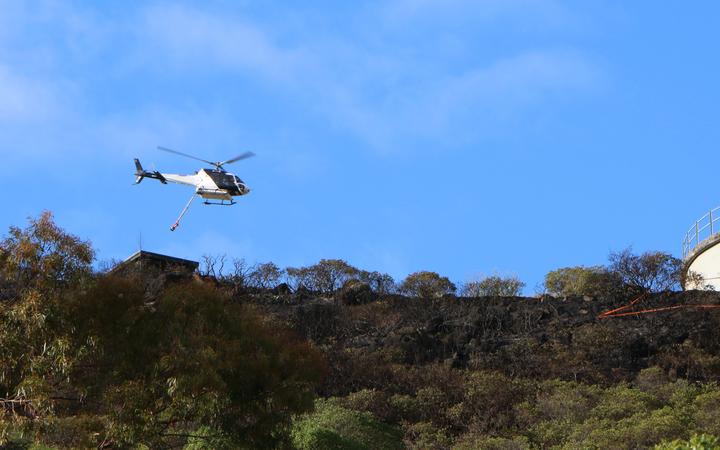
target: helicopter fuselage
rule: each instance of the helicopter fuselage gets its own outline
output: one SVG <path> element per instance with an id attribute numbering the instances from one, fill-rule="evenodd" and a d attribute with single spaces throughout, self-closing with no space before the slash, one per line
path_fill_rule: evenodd
<path id="1" fill-rule="evenodd" d="M 224 170 L 223 165 L 230 164 L 255 156 L 253 152 L 246 152 L 224 161 L 213 162 L 163 147 L 157 147 L 161 150 L 201 161 L 214 166 L 214 169 L 201 169 L 194 173 L 189 175 L 162 173 L 158 171 L 146 171 L 142 166 L 139 159 L 135 158 L 134 163 L 136 168 L 135 177 L 135 184 L 139 184 L 145 178 L 155 179 L 164 184 L 171 182 L 195 187 L 195 191 L 176 221 L 170 228 L 173 232 L 179 225 L 180 221 L 187 211 L 194 199 L 198 196 L 205 199 L 205 204 L 214 205 L 223 205 L 227 206 L 235 204 L 233 197 L 242 196 L 247 194 L 251 191 L 244 182 L 237 176 Z M 219 200 L 219 202 L 211 202 L 207 200 Z"/>
<path id="2" fill-rule="evenodd" d="M 162 172 L 162 176 L 167 182 L 195 186 L 197 194 L 205 199 L 232 200 L 232 197 L 246 195 L 251 191 L 240 178 L 231 173 L 220 170 L 208 169 L 202 169 L 195 173 L 190 175 L 166 174 Z"/>

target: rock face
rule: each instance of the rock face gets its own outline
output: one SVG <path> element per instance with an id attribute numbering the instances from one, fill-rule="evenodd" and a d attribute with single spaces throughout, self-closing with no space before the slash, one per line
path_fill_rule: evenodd
<path id="1" fill-rule="evenodd" d="M 594 382 L 613 379 L 629 379 L 640 370 L 651 365 L 659 365 L 689 377 L 705 375 L 713 371 L 720 377 L 720 309 L 677 309 L 623 317 L 599 318 L 602 313 L 626 304 L 628 299 L 596 299 L 585 297 L 551 298 L 485 298 L 467 299 L 450 297 L 428 300 L 391 296 L 367 303 L 363 286 L 348 287 L 337 294 L 337 302 L 327 301 L 298 302 L 293 305 L 264 305 L 266 310 L 290 323 L 295 330 L 318 344 L 338 351 L 383 355 L 396 363 L 407 364 L 449 363 L 455 366 L 470 366 L 503 370 L 513 374 L 582 379 Z M 681 305 L 720 305 L 720 294 L 712 292 L 691 291 L 650 295 L 635 306 L 634 310 L 649 310 Z M 682 355 L 696 352 L 703 366 L 682 363 Z"/>

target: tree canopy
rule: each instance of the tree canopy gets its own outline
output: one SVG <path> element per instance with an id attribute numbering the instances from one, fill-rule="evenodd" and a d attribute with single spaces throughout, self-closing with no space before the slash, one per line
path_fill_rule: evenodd
<path id="1" fill-rule="evenodd" d="M 0 404 L 5 412 L 0 416 L 0 445 L 24 435 L 58 448 L 119 447 L 142 444 L 150 448 L 173 448 L 193 436 L 197 439 L 225 439 L 237 448 L 273 448 L 288 438 L 291 416 L 312 409 L 314 387 L 324 374 L 324 365 L 318 353 L 296 335 L 260 317 L 247 307 L 212 286 L 190 281 L 169 286 L 156 297 L 149 297 L 139 282 L 110 275 L 91 276 L 92 251 L 89 245 L 59 229 L 46 213 L 25 229 L 13 228 L 2 242 L 2 281 L 15 287 L 0 304 Z"/>
<path id="2" fill-rule="evenodd" d="M 463 286 L 462 295 L 466 297 L 508 296 L 519 296 L 526 284 L 515 276 L 503 277 L 497 275 L 493 275 L 481 279 L 468 282 Z"/>
<path id="3" fill-rule="evenodd" d="M 400 286 L 400 292 L 407 295 L 425 298 L 433 298 L 440 297 L 446 294 L 453 294 L 456 290 L 456 286 L 446 277 L 440 276 L 437 272 L 421 271 L 408 275 L 403 281 Z"/>

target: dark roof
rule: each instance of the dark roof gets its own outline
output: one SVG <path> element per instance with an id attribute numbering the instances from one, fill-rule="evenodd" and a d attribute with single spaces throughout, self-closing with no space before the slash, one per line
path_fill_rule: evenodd
<path id="1" fill-rule="evenodd" d="M 198 262 L 171 256 L 140 250 L 135 253 L 116 266 L 113 271 L 132 264 L 136 262 L 148 261 L 162 264 L 163 265 L 177 265 L 184 266 L 194 271 L 198 268 L 199 264 Z"/>

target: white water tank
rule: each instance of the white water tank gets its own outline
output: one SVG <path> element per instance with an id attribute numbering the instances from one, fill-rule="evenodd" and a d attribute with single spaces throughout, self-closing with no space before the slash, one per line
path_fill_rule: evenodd
<path id="1" fill-rule="evenodd" d="M 683 289 L 713 289 L 720 292 L 720 222 L 720 206 L 710 211 L 692 225 L 683 239 L 683 256 L 685 275 L 693 273 L 700 275 L 703 280 L 699 283 L 688 277 Z"/>

